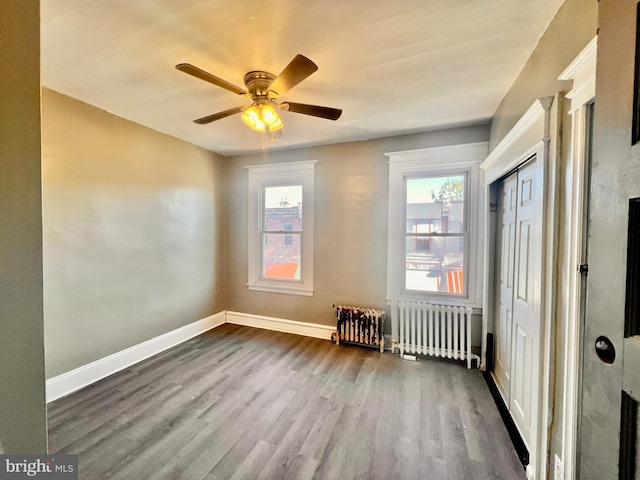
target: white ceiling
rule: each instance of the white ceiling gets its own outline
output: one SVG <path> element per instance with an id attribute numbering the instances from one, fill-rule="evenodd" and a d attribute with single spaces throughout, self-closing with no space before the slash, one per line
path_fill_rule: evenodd
<path id="1" fill-rule="evenodd" d="M 196 125 L 191 120 L 251 102 L 247 99 L 178 71 L 173 67 L 180 62 L 189 62 L 244 89 L 243 75 L 250 70 L 266 70 L 277 75 L 298 52 L 315 61 L 319 70 L 280 99 L 344 109 L 337 122 L 287 112 L 283 112 L 284 135 L 266 148 L 277 149 L 368 139 L 487 121 L 494 113 L 563 0 L 154 0 L 42 0 L 42 82 L 45 86 L 128 119 L 226 156 L 262 150 L 262 134 L 248 130 L 237 115 L 206 125 Z"/>

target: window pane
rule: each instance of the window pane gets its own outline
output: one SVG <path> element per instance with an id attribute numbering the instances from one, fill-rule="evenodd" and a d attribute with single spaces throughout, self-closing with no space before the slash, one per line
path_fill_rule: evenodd
<path id="1" fill-rule="evenodd" d="M 443 175 L 434 177 L 410 178 L 406 180 L 406 202 L 405 289 L 426 292 L 464 294 L 464 237 L 465 233 L 464 216 L 464 196 L 466 175 Z M 444 233 L 450 236 L 437 236 Z"/>
<path id="2" fill-rule="evenodd" d="M 263 266 L 263 270 L 262 274 L 264 278 L 279 279 L 300 279 L 300 234 L 293 233 L 291 234 L 264 234 Z"/>
<path id="3" fill-rule="evenodd" d="M 443 233 L 442 227 L 441 204 L 437 204 L 415 204 L 407 205 L 407 228 L 406 233 Z M 428 210 L 433 210 L 433 212 L 429 212 Z"/>
<path id="4" fill-rule="evenodd" d="M 464 277 L 463 273 L 464 257 L 464 238 L 460 236 L 450 236 L 446 237 L 434 236 L 420 236 L 406 235 L 405 284 L 407 290 L 413 290 L 427 292 L 454 293 L 460 294 L 464 292 Z"/>
<path id="5" fill-rule="evenodd" d="M 448 176 L 406 179 L 406 233 L 464 233 L 464 197 L 465 175 L 452 175 Z"/>
<path id="6" fill-rule="evenodd" d="M 302 231 L 302 185 L 289 186 L 266 187 L 264 192 L 265 198 L 264 231 Z"/>

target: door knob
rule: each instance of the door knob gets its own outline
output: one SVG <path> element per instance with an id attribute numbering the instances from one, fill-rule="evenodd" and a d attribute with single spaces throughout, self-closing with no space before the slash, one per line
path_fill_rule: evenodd
<path id="1" fill-rule="evenodd" d="M 612 342 L 606 336 L 601 336 L 596 339 L 595 344 L 596 353 L 602 362 L 609 364 L 613 364 L 615 359 L 615 348 Z"/>

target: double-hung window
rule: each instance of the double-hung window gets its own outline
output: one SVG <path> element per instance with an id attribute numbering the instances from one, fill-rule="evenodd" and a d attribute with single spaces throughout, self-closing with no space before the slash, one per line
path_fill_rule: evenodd
<path id="1" fill-rule="evenodd" d="M 246 167 L 249 173 L 249 236 L 248 255 L 249 261 L 248 288 L 253 290 L 313 296 L 313 196 L 315 161 L 304 161 L 275 164 L 267 164 Z"/>
<path id="2" fill-rule="evenodd" d="M 484 213 L 480 209 L 480 174 L 479 163 L 486 157 L 487 147 L 486 142 L 389 153 L 389 226 L 388 249 L 388 298 L 416 298 L 441 301 L 462 301 L 473 304 L 481 299 L 480 270 L 483 248 L 478 230 L 482 224 L 479 217 Z"/>
<path id="3" fill-rule="evenodd" d="M 468 171 L 464 169 L 445 173 L 424 173 L 404 178 L 404 218 L 406 226 L 404 287 L 405 291 L 426 292 L 436 294 L 466 295 L 465 269 L 468 272 L 468 257 L 467 250 L 469 233 L 465 210 Z"/>

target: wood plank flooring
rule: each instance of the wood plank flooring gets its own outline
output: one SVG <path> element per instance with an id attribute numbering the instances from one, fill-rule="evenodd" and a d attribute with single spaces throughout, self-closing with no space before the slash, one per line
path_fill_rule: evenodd
<path id="1" fill-rule="evenodd" d="M 402 361 L 397 354 L 352 346 L 337 346 L 323 340 L 226 324 L 49 405 L 49 452 L 78 454 L 80 479 L 230 479 L 273 480 L 430 479 L 468 480 L 525 479 L 525 475 L 480 372 L 454 363 L 429 359 Z"/>

